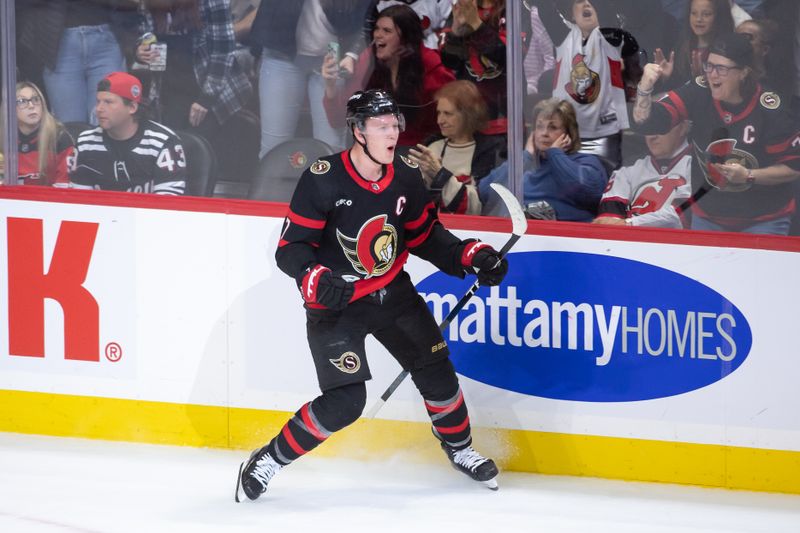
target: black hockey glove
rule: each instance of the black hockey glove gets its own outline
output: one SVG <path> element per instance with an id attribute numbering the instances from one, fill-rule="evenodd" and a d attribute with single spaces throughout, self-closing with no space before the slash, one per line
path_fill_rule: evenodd
<path id="1" fill-rule="evenodd" d="M 335 311 L 343 310 L 348 304 L 354 293 L 354 284 L 333 275 L 329 269 L 321 265 L 317 265 L 307 268 L 299 283 L 303 298 L 308 303 L 316 303 Z"/>
<path id="2" fill-rule="evenodd" d="M 472 241 L 467 243 L 462 254 L 462 265 L 474 267 L 479 281 L 482 286 L 495 286 L 500 284 L 504 278 L 508 270 L 508 261 L 504 258 L 500 259 L 500 254 L 489 245 L 478 241 Z"/>

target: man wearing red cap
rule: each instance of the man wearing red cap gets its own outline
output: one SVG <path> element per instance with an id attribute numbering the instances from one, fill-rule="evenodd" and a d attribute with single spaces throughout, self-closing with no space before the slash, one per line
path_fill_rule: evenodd
<path id="1" fill-rule="evenodd" d="M 158 123 L 142 118 L 141 108 L 142 84 L 135 76 L 122 72 L 113 72 L 98 83 L 95 110 L 100 127 L 82 132 L 77 139 L 77 158 L 75 167 L 70 175 L 71 186 L 76 188 L 176 195 L 184 195 L 186 175 L 186 160 L 180 139 L 173 131 Z"/>

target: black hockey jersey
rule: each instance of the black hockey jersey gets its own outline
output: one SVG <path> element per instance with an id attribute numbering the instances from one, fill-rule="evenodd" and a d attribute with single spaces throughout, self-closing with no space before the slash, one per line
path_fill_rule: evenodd
<path id="1" fill-rule="evenodd" d="M 750 169 L 755 169 L 784 164 L 795 170 L 800 170 L 800 130 L 792 123 L 786 107 L 776 93 L 764 91 L 760 85 L 738 105 L 732 106 L 713 99 L 702 76 L 668 94 L 653 105 L 650 118 L 639 128 L 645 133 L 664 133 L 683 120 L 692 120 L 691 136 L 694 146 L 692 181 L 693 192 L 699 198 L 701 189 L 703 196 L 693 207 L 697 214 L 728 227 L 745 227 L 759 221 L 770 220 L 791 214 L 795 209 L 792 183 L 776 185 L 755 185 L 747 191 L 731 192 L 715 188 L 712 183 L 715 178 L 709 174 L 707 151 L 711 143 L 725 139 L 736 141 L 727 143 L 733 148 L 724 161 L 738 163 Z"/>
<path id="2" fill-rule="evenodd" d="M 403 156 L 396 155 L 393 164 L 385 166 L 383 177 L 375 182 L 361 178 L 351 161 L 349 150 L 317 160 L 302 175 L 292 198 L 276 254 L 277 263 L 280 269 L 300 282 L 307 269 L 319 263 L 331 270 L 333 275 L 355 283 L 354 301 L 389 284 L 401 272 L 410 252 L 427 260 L 448 274 L 463 277 L 465 272 L 461 262 L 462 241 L 443 228 L 437 217 L 437 210 L 428 193 L 417 165 Z"/>
<path id="3" fill-rule="evenodd" d="M 175 195 L 184 195 L 186 176 L 186 159 L 180 139 L 173 131 L 158 123 L 147 120 L 140 123 L 137 132 L 132 138 L 122 141 L 113 140 L 100 128 L 84 131 L 78 137 L 76 146 L 77 152 L 76 167 L 70 175 L 71 186 L 75 188 L 92 189 Z"/>

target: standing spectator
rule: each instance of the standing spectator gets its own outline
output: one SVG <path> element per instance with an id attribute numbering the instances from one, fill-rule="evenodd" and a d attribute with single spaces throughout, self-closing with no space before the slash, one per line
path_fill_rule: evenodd
<path id="1" fill-rule="evenodd" d="M 409 373 L 423 400 L 432 422 L 432 432 L 454 468 L 491 488 L 497 488 L 498 469 L 493 461 L 473 450 L 469 413 L 441 331 L 403 266 L 410 252 L 426 260 L 445 273 L 461 278 L 475 271 L 482 286 L 500 285 L 509 265 L 491 246 L 473 239 L 461 240 L 442 227 L 415 166 L 394 150 L 403 124 L 398 106 L 385 91 L 373 90 L 354 94 L 347 103 L 347 119 L 355 141 L 349 150 L 317 160 L 301 177 L 291 201 L 283 233 L 275 256 L 278 267 L 298 284 L 306 312 L 307 336 L 321 394 L 301 407 L 266 445 L 254 451 L 238 470 L 235 501 L 259 499 L 274 475 L 327 440 L 331 435 L 358 420 L 366 403 L 366 381 L 371 379 L 364 338 L 373 335 Z M 349 198 L 348 205 L 341 205 L 340 198 Z"/>
<path id="2" fill-rule="evenodd" d="M 661 85 L 667 88 L 679 87 L 688 81 L 703 75 L 703 65 L 709 55 L 709 47 L 719 35 L 732 33 L 735 27 L 730 8 L 729 0 L 691 0 L 687 5 L 683 26 L 676 49 L 667 58 L 661 49 L 656 50 L 654 62 L 661 66 Z"/>
<path id="3" fill-rule="evenodd" d="M 609 168 L 618 168 L 622 160 L 622 131 L 629 126 L 624 75 L 624 58 L 635 57 L 639 46 L 630 34 L 616 27 L 616 14 L 606 0 L 575 0 L 570 3 L 571 10 L 563 16 L 551 0 L 539 0 L 539 14 L 553 42 L 557 43 L 553 96 L 568 101 L 574 106 L 580 126 L 582 150 L 602 157 Z M 602 19 L 605 27 L 600 29 Z"/>
<path id="4" fill-rule="evenodd" d="M 613 173 L 599 206 L 599 213 L 594 222 L 599 224 L 663 227 L 679 229 L 683 227 L 679 211 L 681 203 L 691 196 L 691 147 L 687 144 L 688 121 L 682 121 L 664 135 L 646 135 L 646 143 L 651 155 L 640 159 L 630 166 L 624 167 Z"/>
<path id="5" fill-rule="evenodd" d="M 18 176 L 20 184 L 31 185 L 50 185 L 64 188 L 69 185 L 68 169 L 74 164 L 75 152 L 73 140 L 62 124 L 49 112 L 43 93 L 34 83 L 22 82 L 16 85 L 16 108 L 18 131 Z"/>
<path id="6" fill-rule="evenodd" d="M 500 137 L 480 133 L 488 119 L 487 107 L 474 83 L 464 80 L 457 80 L 446 85 L 436 93 L 437 119 L 441 134 L 426 145 L 421 143 L 409 151 L 411 159 L 419 164 L 426 185 L 432 193 L 440 211 L 476 215 L 481 214 L 481 205 L 477 191 L 477 182 L 495 167 L 499 158 L 498 154 L 505 147 Z"/>
<path id="7" fill-rule="evenodd" d="M 98 84 L 96 111 L 100 127 L 80 133 L 77 143 L 77 158 L 75 170 L 70 174 L 71 188 L 90 189 L 173 195 L 184 195 L 186 176 L 186 158 L 178 137 L 169 129 L 155 122 L 143 118 L 141 105 L 142 85 L 138 79 L 126 73 L 116 72 L 110 74 Z"/>
<path id="8" fill-rule="evenodd" d="M 381 0 L 376 2 L 374 8 L 366 22 L 370 34 L 379 13 L 391 5 L 405 4 L 410 7 L 419 15 L 423 29 L 423 41 L 425 46 L 435 50 L 439 49 L 441 32 L 446 26 L 452 11 L 453 0 Z"/>
<path id="9" fill-rule="evenodd" d="M 330 123 L 323 106 L 325 83 L 321 77 L 320 66 L 329 55 L 336 64 L 336 72 L 348 77 L 353 74 L 356 59 L 365 46 L 361 31 L 371 0 L 262 0 L 251 31 L 249 40 L 256 54 L 261 56 L 259 92 L 261 123 L 261 144 L 260 153 L 262 157 L 277 145 L 294 137 L 303 105 L 307 98 L 310 108 L 313 136 L 333 147 L 344 147 L 344 129 L 342 124 L 334 126 Z M 338 52 L 329 48 L 331 42 Z"/>
<path id="10" fill-rule="evenodd" d="M 505 0 L 454 0 L 452 16 L 452 24 L 445 36 L 441 51 L 442 61 L 444 65 L 454 71 L 456 78 L 471 81 L 476 84 L 488 106 L 489 112 L 489 123 L 484 132 L 488 134 L 507 135 L 507 94 Z M 527 46 L 530 18 L 523 18 L 525 42 L 523 46 Z"/>
<path id="11" fill-rule="evenodd" d="M 132 59 L 136 46 L 136 40 L 141 23 L 137 2 L 130 0 L 31 0 L 20 7 L 17 27 L 19 48 L 18 55 L 31 78 L 38 79 L 41 72 L 54 116 L 63 122 L 96 122 L 94 115 L 95 89 L 99 81 L 110 72 L 124 70 L 126 57 Z"/>
<path id="12" fill-rule="evenodd" d="M 534 131 L 529 136 L 523 155 L 524 168 L 523 181 L 523 196 L 528 216 L 537 219 L 590 222 L 595 218 L 599 202 L 608 180 L 608 175 L 602 163 L 596 156 L 579 152 L 580 144 L 579 128 L 574 108 L 568 101 L 552 98 L 538 103 L 533 110 Z M 493 205 L 485 203 L 490 199 L 490 184 L 495 182 L 508 184 L 508 163 L 505 162 L 480 181 L 478 185 L 481 199 L 485 206 L 484 212 L 490 215 Z"/>
<path id="13" fill-rule="evenodd" d="M 546 31 L 539 16 L 537 7 L 531 6 L 530 12 L 531 22 L 531 37 L 529 47 L 524 59 L 524 67 L 526 78 L 528 95 L 537 94 L 539 80 L 543 73 L 554 68 L 555 64 L 554 45 Z"/>
<path id="14" fill-rule="evenodd" d="M 144 0 L 147 11 L 148 28 L 154 32 L 159 42 L 167 45 L 166 69 L 161 73 L 157 93 L 151 95 L 151 104 L 158 110 L 157 119 L 174 129 L 196 128 L 206 138 L 213 139 L 222 124 L 245 105 L 252 92 L 250 81 L 240 65 L 235 60 L 235 42 L 229 0 Z M 143 42 L 137 49 L 137 62 L 148 64 L 155 60 L 159 53 Z"/>
<path id="15" fill-rule="evenodd" d="M 439 53 L 424 46 L 422 40 L 422 27 L 418 15 L 407 5 L 395 5 L 381 11 L 374 27 L 372 45 L 361 53 L 353 75 L 342 84 L 339 68 L 331 58 L 327 57 L 323 66 L 323 76 L 326 82 L 324 105 L 332 125 L 341 126 L 346 122 L 343 110 L 350 94 L 361 89 L 381 89 L 390 92 L 396 100 L 405 118 L 406 126 L 399 139 L 399 146 L 414 146 L 422 142 L 437 131 L 434 95 L 443 85 L 455 80 L 452 72 L 443 66 Z"/>
<path id="16" fill-rule="evenodd" d="M 650 95 L 662 72 L 661 66 L 654 63 L 647 65 L 639 86 L 634 118 L 644 134 L 664 133 L 683 120 L 692 120 L 692 140 L 699 150 L 693 159 L 692 180 L 692 229 L 786 235 L 795 206 L 792 183 L 800 176 L 800 133 L 791 120 L 779 95 L 761 88 L 753 73 L 753 49 L 744 35 L 732 33 L 720 36 L 712 45 L 704 68 L 706 76 L 675 90 L 654 104 Z"/>
<path id="17" fill-rule="evenodd" d="M 777 71 L 785 67 L 775 63 L 771 56 L 773 36 L 777 35 L 779 29 L 776 23 L 767 19 L 752 19 L 739 24 L 735 32 L 744 35 L 750 42 L 753 48 L 754 56 L 754 70 L 758 78 L 765 87 L 776 91 L 783 96 L 787 94 L 786 89 L 781 83 L 781 76 Z"/>

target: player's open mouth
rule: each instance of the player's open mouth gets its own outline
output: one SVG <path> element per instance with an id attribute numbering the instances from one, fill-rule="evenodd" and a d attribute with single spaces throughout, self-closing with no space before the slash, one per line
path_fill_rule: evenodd
<path id="1" fill-rule="evenodd" d="M 588 8 L 585 8 L 582 13 L 582 16 L 585 18 L 591 18 L 593 15 L 594 14 L 592 9 Z"/>

